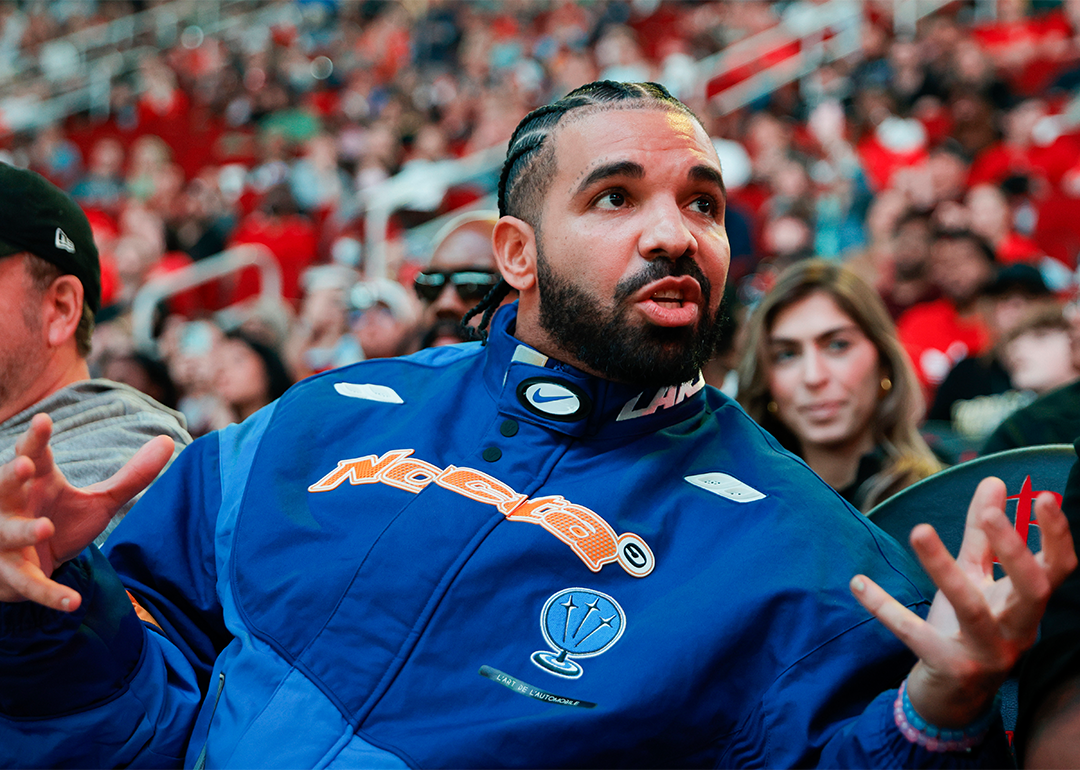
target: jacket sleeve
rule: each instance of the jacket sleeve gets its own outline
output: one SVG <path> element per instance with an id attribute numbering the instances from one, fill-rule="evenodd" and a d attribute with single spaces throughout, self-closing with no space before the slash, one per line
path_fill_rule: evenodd
<path id="1" fill-rule="evenodd" d="M 893 709 L 898 689 L 881 690 L 883 684 L 893 682 L 898 686 L 914 662 L 914 656 L 878 622 L 871 618 L 824 644 L 782 672 L 765 693 L 760 706 L 746 716 L 737 736 L 732 738 L 719 766 L 913 768 L 990 768 L 1013 767 L 1013 761 L 999 719 L 981 746 L 965 752 L 933 752 L 909 742 L 895 725 Z M 924 616 L 926 606 L 908 606 Z"/>
<path id="2" fill-rule="evenodd" d="M 215 529 L 221 498 L 218 437 L 213 434 L 190 445 L 148 491 L 109 540 L 108 559 L 93 547 L 56 571 L 53 578 L 76 589 L 85 599 L 76 613 L 61 613 L 27 602 L 0 605 L 0 767 L 56 767 L 180 766 L 215 657 L 229 640 L 216 592 Z M 159 622 L 160 628 L 137 619 L 127 591 Z"/>

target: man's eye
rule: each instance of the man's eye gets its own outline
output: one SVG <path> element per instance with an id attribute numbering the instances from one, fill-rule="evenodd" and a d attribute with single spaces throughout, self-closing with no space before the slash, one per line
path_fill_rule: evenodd
<path id="1" fill-rule="evenodd" d="M 717 208 L 715 201 L 710 196 L 701 196 L 693 201 L 691 206 L 696 209 L 699 213 L 712 216 L 716 214 Z"/>
<path id="2" fill-rule="evenodd" d="M 616 191 L 610 191 L 604 193 L 597 199 L 596 204 L 598 208 L 605 209 L 615 209 L 622 208 L 626 203 L 626 197 L 622 192 Z"/>

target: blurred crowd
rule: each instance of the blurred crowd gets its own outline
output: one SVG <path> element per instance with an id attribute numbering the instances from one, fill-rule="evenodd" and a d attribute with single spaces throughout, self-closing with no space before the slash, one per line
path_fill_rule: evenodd
<path id="1" fill-rule="evenodd" d="M 858 52 L 728 112 L 711 96 L 746 72 L 703 77 L 697 63 L 739 41 L 826 6 L 821 2 L 500 1 L 297 2 L 291 19 L 226 37 L 182 25 L 174 43 L 142 58 L 136 79 L 113 82 L 108 116 L 81 113 L 34 131 L 0 130 L 0 157 L 43 174 L 74 197 L 89 215 L 102 256 L 105 291 L 91 361 L 94 374 L 128 383 L 183 411 L 195 436 L 244 417 L 304 376 L 335 366 L 461 339 L 452 327 L 494 281 L 483 211 L 458 222 L 473 234 L 450 244 L 446 228 L 417 248 L 405 231 L 482 205 L 492 180 L 447 184 L 435 171 L 441 164 L 501 145 L 526 112 L 594 79 L 659 80 L 698 113 L 714 138 L 725 174 L 732 262 L 727 297 L 730 330 L 706 376 L 735 395 L 749 317 L 786 269 L 813 256 L 848 270 L 879 296 L 912 366 L 916 422 L 937 459 L 916 448 L 921 469 L 970 457 L 1008 413 L 1080 377 L 1080 357 L 1069 354 L 1080 226 L 1080 1 L 998 0 L 990 17 L 977 2 L 949 2 L 911 26 L 898 23 L 892 2 L 863 2 Z M 0 69 L 45 47 L 46 42 L 156 4 L 88 1 L 9 3 L 0 8 Z M 145 321 L 131 312 L 142 288 L 242 244 L 257 244 L 279 267 L 283 303 L 256 302 L 262 278 L 251 267 L 168 296 Z M 369 266 L 365 214 L 390 178 L 406 179 L 413 194 L 390 218 L 386 265 Z M 759 65 L 784 54 L 762 49 Z"/>

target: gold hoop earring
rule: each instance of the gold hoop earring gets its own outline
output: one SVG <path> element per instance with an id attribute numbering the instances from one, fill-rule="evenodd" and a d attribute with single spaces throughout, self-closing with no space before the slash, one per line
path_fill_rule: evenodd
<path id="1" fill-rule="evenodd" d="M 778 404 L 774 400 L 770 400 L 766 406 L 767 410 L 772 414 L 777 414 L 778 410 Z"/>
<path id="2" fill-rule="evenodd" d="M 887 377 L 883 377 L 880 382 L 880 387 L 884 393 L 888 393 L 892 389 L 893 385 L 891 379 Z"/>

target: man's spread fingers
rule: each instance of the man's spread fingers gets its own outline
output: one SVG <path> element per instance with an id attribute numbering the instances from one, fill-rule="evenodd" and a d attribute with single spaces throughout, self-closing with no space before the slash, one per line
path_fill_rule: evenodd
<path id="1" fill-rule="evenodd" d="M 894 599 L 891 595 L 866 576 L 857 574 L 850 582 L 851 591 L 860 603 L 865 608 L 921 659 L 929 650 L 933 631 L 924 620 Z"/>
<path id="2" fill-rule="evenodd" d="M 922 524 L 912 530 L 911 543 L 929 577 L 949 601 L 955 612 L 958 623 L 963 627 L 985 627 L 991 619 L 985 598 L 979 588 L 951 555 L 930 525 Z M 973 532 L 970 526 L 965 530 L 965 539 Z"/>
<path id="3" fill-rule="evenodd" d="M 52 523 L 46 518 L 33 519 L 21 517 L 9 517 L 0 521 L 0 551 L 11 551 L 36 545 L 51 536 L 54 530 Z"/>
<path id="4" fill-rule="evenodd" d="M 34 459 L 38 459 L 47 448 L 51 437 L 52 423 L 51 419 L 46 413 L 39 413 L 32 418 L 29 428 L 22 434 L 16 443 L 15 450 L 17 454 L 24 455 Z"/>
<path id="5" fill-rule="evenodd" d="M 1072 537 L 1068 521 L 1056 499 L 1050 493 L 1043 493 L 1036 498 L 1035 507 L 1036 518 L 1041 532 L 1041 551 L 1038 560 L 1045 568 L 1052 590 L 1056 588 L 1076 569 L 1078 562 L 1075 544 Z"/>
<path id="6" fill-rule="evenodd" d="M 68 612 L 77 608 L 81 602 L 81 596 L 73 589 L 50 580 L 34 563 L 24 560 L 19 563 L 12 563 L 11 558 L 16 555 L 9 553 L 0 558 L 4 565 L 0 569 L 5 583 L 19 595 L 32 602 L 60 611 Z"/>
<path id="7" fill-rule="evenodd" d="M 1004 483 L 996 477 L 987 477 L 980 482 L 973 495 L 966 515 L 964 536 L 957 559 L 962 565 L 989 570 L 991 562 L 986 535 L 977 525 L 978 516 L 981 511 L 988 507 L 1004 510 L 1006 491 Z"/>
<path id="8" fill-rule="evenodd" d="M 124 466 L 108 479 L 88 488 L 102 492 L 110 499 L 117 509 L 149 485 L 166 465 L 172 456 L 175 445 L 172 439 L 167 436 L 157 436 L 142 446 L 138 451 Z"/>

